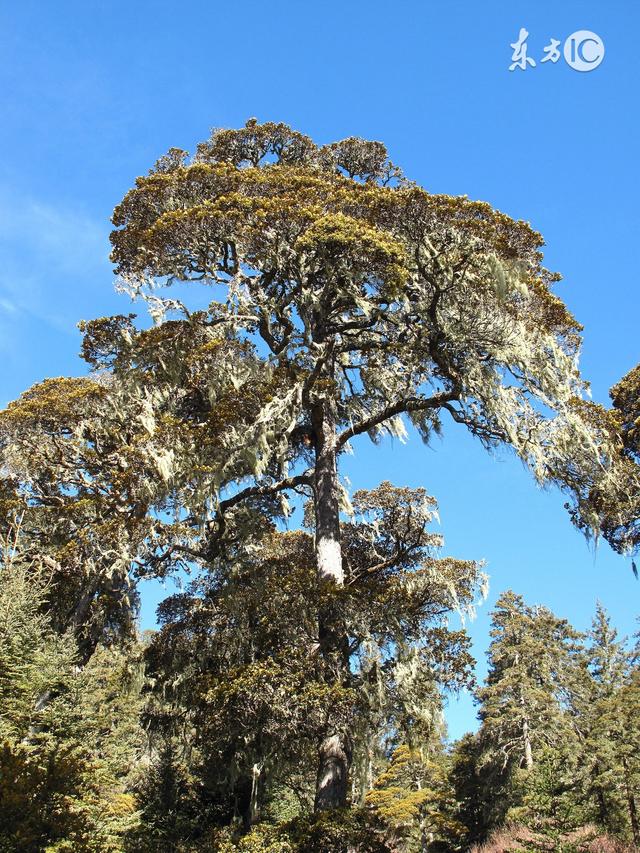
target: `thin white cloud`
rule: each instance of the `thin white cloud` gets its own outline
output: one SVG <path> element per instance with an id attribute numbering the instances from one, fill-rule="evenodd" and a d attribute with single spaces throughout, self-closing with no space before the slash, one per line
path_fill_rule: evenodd
<path id="1" fill-rule="evenodd" d="M 13 315 L 18 313 L 19 309 L 12 301 L 3 297 L 0 297 L 0 310 L 5 314 Z"/>
<path id="2" fill-rule="evenodd" d="M 80 317 L 96 282 L 109 288 L 111 280 L 108 261 L 108 221 L 98 222 L 83 211 L 57 206 L 0 189 L 0 309 L 5 316 L 24 312 L 62 331 L 73 334 L 75 324 Z"/>
<path id="3" fill-rule="evenodd" d="M 40 256 L 46 254 L 48 260 L 55 264 L 57 268 L 72 272 L 77 270 L 79 265 L 89 264 L 93 267 L 107 261 L 108 254 L 107 229 L 84 213 L 60 207 L 56 207 L 31 199 L 18 199 L 10 197 L 0 191 L 0 246 L 17 241 L 24 246 L 29 246 Z"/>

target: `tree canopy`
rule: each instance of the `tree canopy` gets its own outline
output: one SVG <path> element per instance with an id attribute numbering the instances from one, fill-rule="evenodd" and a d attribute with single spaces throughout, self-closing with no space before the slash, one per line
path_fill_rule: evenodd
<path id="1" fill-rule="evenodd" d="M 441 539 L 431 529 L 437 502 L 425 491 L 386 483 L 352 494 L 340 473 L 344 453 L 357 452 L 359 439 L 418 434 L 426 443 L 450 421 L 467 429 L 487 448 L 509 447 L 527 464 L 537 482 L 563 488 L 574 523 L 625 550 L 636 545 L 637 446 L 637 379 L 634 370 L 612 390 L 613 410 L 591 403 L 578 367 L 581 327 L 553 290 L 559 276 L 544 267 L 541 235 L 483 202 L 430 193 L 403 175 L 381 143 L 352 138 L 322 146 L 286 125 L 250 120 L 239 130 L 217 130 L 190 155 L 173 148 L 128 191 L 113 213 L 112 256 L 120 289 L 147 302 L 153 325 L 126 314 L 83 321 L 82 355 L 92 370 L 88 377 L 46 379 L 0 412 L 3 475 L 0 508 L 4 532 L 18 530 L 24 563 L 49 573 L 54 595 L 38 600 L 48 630 L 66 639 L 74 665 L 85 671 L 105 650 L 136 642 L 137 580 L 178 575 L 184 588 L 159 607 L 160 629 L 146 644 L 145 721 L 150 769 L 145 781 L 129 781 L 141 806 L 136 845 L 207 844 L 255 844 L 285 850 L 295 836 L 298 850 L 441 849 L 461 844 L 466 831 L 454 794 L 456 767 L 475 767 L 477 743 L 468 742 L 452 768 L 443 746 L 441 690 L 470 686 L 468 638 L 447 619 L 470 613 L 485 587 L 480 563 L 441 556 Z M 533 773 L 550 737 L 574 730 L 569 709 L 576 688 L 575 635 L 566 623 L 513 597 L 501 600 L 492 655 L 492 673 L 481 697 L 485 753 L 504 756 L 504 767 Z M 36 697 L 37 706 L 52 707 L 70 689 L 63 678 Z M 274 813 L 292 817 L 283 830 L 268 822 Z M 292 529 L 293 511 L 303 512 L 301 529 Z"/>

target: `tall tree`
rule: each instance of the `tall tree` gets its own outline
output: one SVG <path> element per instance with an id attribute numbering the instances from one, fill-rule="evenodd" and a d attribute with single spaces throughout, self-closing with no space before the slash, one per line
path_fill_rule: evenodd
<path id="1" fill-rule="evenodd" d="M 328 594 L 318 614 L 320 649 L 333 685 L 348 682 L 349 641 L 339 603 L 346 576 L 340 532 L 341 487 L 338 474 L 338 459 L 357 435 L 404 434 L 403 415 L 407 416 L 425 440 L 440 427 L 443 414 L 464 425 L 486 445 L 508 444 L 530 465 L 539 481 L 557 481 L 576 491 L 584 475 L 606 468 L 612 437 L 594 431 L 573 402 L 584 389 L 576 367 L 580 327 L 550 288 L 557 277 L 542 267 L 541 237 L 528 226 L 469 199 L 432 195 L 404 179 L 380 143 L 351 138 L 323 147 L 285 125 L 249 121 L 244 129 L 216 131 L 189 161 L 185 152 L 173 148 L 125 197 L 114 213 L 113 258 L 123 287 L 146 296 L 159 324 L 165 312 L 176 312 L 172 328 L 180 336 L 197 335 L 212 352 L 223 341 L 256 345 L 262 384 L 271 387 L 250 419 L 222 430 L 217 447 L 221 465 L 199 465 L 197 491 L 187 486 L 199 444 L 178 442 L 167 464 L 167 476 L 185 484 L 187 525 L 204 525 L 209 553 L 247 507 L 300 488 L 313 500 L 316 574 Z M 316 807 L 324 810 L 346 802 L 351 751 L 349 733 L 336 720 L 319 747 Z M 130 325 L 106 320 L 88 325 L 86 350 L 96 364 L 135 349 Z M 214 300 L 207 310 L 190 311 L 180 300 L 159 298 L 157 286 L 197 281 L 213 287 Z M 192 401 L 204 429 L 215 411 L 218 376 L 205 376 L 203 397 Z M 236 388 L 244 383 L 247 375 L 238 363 L 227 365 Z M 166 374 L 179 375 L 180 348 L 163 365 Z M 159 408 L 180 420 L 180 413 L 165 394 Z M 145 398 L 151 410 L 158 399 L 148 389 Z"/>
<path id="2" fill-rule="evenodd" d="M 303 531 L 268 531 L 226 558 L 213 561 L 185 592 L 167 599 L 159 608 L 163 626 L 147 650 L 148 673 L 153 685 L 146 724 L 162 741 L 169 725 L 180 733 L 192 774 L 199 781 L 200 825 L 234 825 L 245 833 L 276 800 L 297 804 L 294 812 L 306 813 L 314 800 L 313 752 L 337 717 L 348 731 L 356 759 L 352 783 L 354 804 L 361 804 L 374 782 L 378 768 L 395 748 L 408 743 L 417 751 L 440 731 L 440 690 L 468 685 L 471 665 L 466 634 L 447 625 L 450 614 L 472 610 L 484 578 L 478 563 L 437 556 L 441 538 L 427 530 L 436 506 L 422 489 L 398 489 L 385 482 L 375 490 L 354 493 L 352 520 L 341 524 L 347 579 L 339 601 L 349 642 L 348 678 L 339 686 L 328 677 L 317 634 L 317 606 L 327 594 L 316 575 L 312 537 Z"/>
<path id="3" fill-rule="evenodd" d="M 619 639 L 604 608 L 599 604 L 596 611 L 585 652 L 588 666 L 588 679 L 578 711 L 578 723 L 583 734 L 581 761 L 586 797 L 591 804 L 594 819 L 607 830 L 619 835 L 630 835 L 636 844 L 640 839 L 640 823 L 638 812 L 637 793 L 639 764 L 636 758 L 640 733 L 638 719 L 638 680 L 625 641 Z"/>
<path id="4" fill-rule="evenodd" d="M 468 841 L 483 841 L 490 830 L 515 822 L 536 833 L 542 849 L 550 849 L 587 835 L 603 830 L 620 839 L 632 839 L 637 843 L 638 716 L 637 675 L 630 665 L 630 657 L 624 641 L 619 640 L 605 609 L 599 603 L 589 634 L 580 635 L 546 609 L 528 607 L 521 597 L 509 591 L 499 598 L 494 615 L 487 682 L 479 693 L 481 726 L 477 734 L 463 738 L 454 748 L 453 779 L 462 822 L 468 827 Z"/>
<path id="5" fill-rule="evenodd" d="M 593 803 L 595 820 L 608 831 L 620 831 L 622 805 L 617 789 L 617 780 L 612 777 L 617 776 L 613 742 L 608 731 L 614 723 L 610 716 L 614 713 L 615 697 L 624 684 L 629 672 L 629 657 L 604 607 L 598 602 L 584 652 L 586 667 L 583 689 L 576 695 L 576 716 L 583 736 L 581 746 L 581 761 L 586 798 Z"/>
<path id="6" fill-rule="evenodd" d="M 576 733 L 570 713 L 571 689 L 576 677 L 577 634 L 568 624 L 543 607 L 528 607 L 520 595 L 508 591 L 499 597 L 493 613 L 491 635 L 492 639 L 488 654 L 489 670 L 485 685 L 478 692 L 481 725 L 479 736 L 483 754 L 480 761 L 495 779 L 489 797 L 502 800 L 502 813 L 493 819 L 499 823 L 509 808 L 518 805 L 522 796 L 522 786 L 543 750 L 563 748 L 576 740 Z M 510 795 L 509 789 L 513 782 L 515 787 Z M 502 797 L 495 797 L 502 788 Z"/>

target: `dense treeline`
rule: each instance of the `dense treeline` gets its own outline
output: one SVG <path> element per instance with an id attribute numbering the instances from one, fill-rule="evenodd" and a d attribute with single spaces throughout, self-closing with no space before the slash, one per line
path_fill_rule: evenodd
<path id="1" fill-rule="evenodd" d="M 618 638 L 604 609 L 599 604 L 589 633 L 581 634 L 544 607 L 530 606 L 512 591 L 500 596 L 493 612 L 488 677 L 478 688 L 479 730 L 447 746 L 441 687 L 471 686 L 465 633 L 445 628 L 442 615 L 451 611 L 447 576 L 415 617 L 413 633 L 403 624 L 404 642 L 389 641 L 375 630 L 375 598 L 351 604 L 369 637 L 354 653 L 352 687 L 330 697 L 353 726 L 355 753 L 348 810 L 314 817 L 314 751 L 322 729 L 326 686 L 310 644 L 309 588 L 313 581 L 307 533 L 270 533 L 259 551 L 192 584 L 189 591 L 169 598 L 160 607 L 161 628 L 141 638 L 99 644 L 88 663 L 81 667 L 82 650 L 71 634 L 55 633 L 46 603 L 53 594 L 50 572 L 23 559 L 18 542 L 6 543 L 1 589 L 0 678 L 3 697 L 0 720 L 0 849 L 8 851 L 343 851 L 463 851 L 506 826 L 501 838 L 522 838 L 531 850 L 613 850 L 611 839 L 639 843 L 640 739 L 640 648 Z"/>
<path id="2" fill-rule="evenodd" d="M 499 598 L 493 613 L 488 678 L 478 693 L 480 726 L 476 734 L 467 736 L 453 747 L 455 790 L 470 840 L 484 840 L 488 831 L 515 822 L 535 832 L 541 849 L 590 849 L 586 843 L 570 844 L 589 825 L 615 837 L 640 843 L 637 809 L 640 786 L 639 720 L 640 676 L 638 643 L 634 647 L 619 639 L 604 608 L 598 604 L 590 631 L 583 636 L 544 607 L 531 607 L 510 590 Z"/>
<path id="3" fill-rule="evenodd" d="M 250 120 L 243 129 L 216 131 L 192 156 L 173 148 L 127 193 L 113 214 L 112 255 L 120 288 L 147 302 L 153 326 L 129 314 L 82 322 L 82 356 L 92 372 L 86 377 L 45 379 L 0 412 L 0 524 L 4 547 L 1 630 L 2 842 L 7 850 L 183 851 L 461 851 L 511 823 L 531 835 L 526 844 L 587 845 L 588 828 L 637 843 L 637 659 L 616 639 L 601 610 L 588 641 L 543 608 L 532 609 L 511 593 L 497 603 L 488 682 L 479 690 L 480 730 L 447 750 L 442 695 L 475 687 L 467 634 L 451 626 L 474 609 L 486 584 L 480 563 L 445 555 L 432 525 L 437 503 L 424 489 L 383 484 L 353 493 L 340 475 L 342 458 L 366 437 L 417 435 L 426 443 L 449 422 L 467 430 L 486 448 L 507 447 L 519 456 L 538 482 L 562 488 L 573 523 L 625 554 L 638 548 L 640 371 L 632 369 L 612 391 L 611 409 L 589 401 L 578 367 L 581 327 L 552 289 L 560 277 L 543 267 L 542 236 L 484 203 L 428 193 L 405 177 L 380 143 L 351 138 L 321 146 L 285 125 Z M 159 630 L 140 641 L 135 627 L 141 579 L 181 578 L 182 588 L 159 606 Z M 174 299 L 159 295 L 175 284 Z"/>

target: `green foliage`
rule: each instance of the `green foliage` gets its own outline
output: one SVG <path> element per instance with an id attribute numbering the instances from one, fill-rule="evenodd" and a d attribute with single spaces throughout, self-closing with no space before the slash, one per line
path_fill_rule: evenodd
<path id="1" fill-rule="evenodd" d="M 479 563 L 441 556 L 441 538 L 429 531 L 437 504 L 425 491 L 386 484 L 348 496 L 339 476 L 342 457 L 359 435 L 407 437 L 408 421 L 427 442 L 447 418 L 463 425 L 486 446 L 512 447 L 539 480 L 565 488 L 578 526 L 603 533 L 621 550 L 635 544 L 637 377 L 633 371 L 613 391 L 613 412 L 581 400 L 587 388 L 577 369 L 581 328 L 551 288 L 559 277 L 543 268 L 541 235 L 481 202 L 429 193 L 404 178 L 381 143 L 352 138 L 321 146 L 286 125 L 249 120 L 242 129 L 216 131 L 192 156 L 173 148 L 127 193 L 113 214 L 112 255 L 121 288 L 146 300 L 154 326 L 142 329 L 129 314 L 83 322 L 83 356 L 94 372 L 89 378 L 47 378 L 0 412 L 0 532 L 20 528 L 20 540 L 6 543 L 0 624 L 2 842 L 8 850 L 148 851 L 253 850 L 333 853 L 453 850 L 474 839 L 512 815 L 557 833 L 592 814 L 622 834 L 638 836 L 635 797 L 638 782 L 637 679 L 600 612 L 589 653 L 580 655 L 578 635 L 564 621 L 508 592 L 497 602 L 487 684 L 479 690 L 481 732 L 457 745 L 450 760 L 442 748 L 442 690 L 473 686 L 468 636 L 448 625 L 451 614 L 470 615 L 486 584 Z M 188 574 L 189 582 L 159 607 L 160 627 L 141 654 L 135 631 L 139 578 Z M 170 298 L 160 288 L 196 282 L 214 286 L 209 306 Z M 283 528 L 293 514 L 290 497 L 306 499 L 312 534 Z"/>
<path id="2" fill-rule="evenodd" d="M 248 828 L 260 817 L 282 821 L 283 809 L 305 814 L 313 803 L 315 751 L 326 725 L 326 707 L 351 733 L 354 756 L 352 785 L 356 802 L 361 800 L 373 782 L 374 766 L 381 764 L 393 738 L 434 739 L 441 726 L 440 687 L 468 684 L 470 664 L 466 635 L 445 626 L 446 614 L 471 606 L 481 576 L 477 564 L 437 558 L 433 550 L 441 541 L 425 530 L 434 504 L 422 491 L 396 489 L 387 483 L 377 490 L 354 495 L 355 519 L 343 526 L 348 584 L 340 591 L 324 587 L 316 578 L 311 537 L 301 532 L 267 534 L 246 550 L 236 552 L 233 564 L 218 559 L 186 592 L 165 600 L 159 610 L 163 625 L 146 650 L 147 670 L 152 686 L 146 712 L 148 729 L 162 739 L 169 728 L 177 736 L 184 754 L 191 754 L 190 765 L 208 821 Z M 317 606 L 326 598 L 339 601 L 350 636 L 352 662 L 347 681 L 339 685 L 326 676 L 326 664 L 318 652 Z"/>
<path id="3" fill-rule="evenodd" d="M 489 651 L 489 672 L 486 684 L 478 693 L 481 705 L 482 734 L 488 749 L 487 759 L 507 772 L 516 767 L 532 768 L 538 749 L 547 746 L 554 748 L 576 737 L 570 717 L 565 711 L 577 667 L 576 656 L 578 635 L 565 620 L 560 620 L 544 607 L 527 607 L 521 597 L 509 591 L 499 597 L 494 611 L 491 634 L 492 640 Z"/>
<path id="4" fill-rule="evenodd" d="M 582 638 L 544 608 L 528 608 L 520 597 L 509 592 L 500 598 L 495 610 L 489 673 L 486 686 L 481 690 L 480 731 L 455 746 L 453 776 L 462 821 L 467 825 L 469 841 L 484 841 L 489 831 L 510 823 L 527 827 L 537 840 L 530 849 L 588 850 L 584 826 L 596 826 L 592 836 L 605 832 L 622 840 L 640 841 L 637 813 L 639 723 L 637 697 L 638 672 L 623 641 L 619 640 L 602 605 L 598 605 L 590 634 Z M 525 742 L 529 743 L 529 762 Z"/>
<path id="5" fill-rule="evenodd" d="M 72 635 L 56 636 L 42 607 L 51 589 L 50 582 L 34 565 L 24 561 L 14 541 L 6 545 L 0 583 L 0 755 L 0 846 L 6 851 L 86 851 L 92 853 L 123 850 L 123 839 L 136 822 L 136 802 L 127 786 L 142 733 L 137 725 L 139 681 L 131 648 L 126 655 L 102 649 L 83 671 L 76 666 L 77 649 Z"/>
<path id="6" fill-rule="evenodd" d="M 464 827 L 455 817 L 457 809 L 454 792 L 450 782 L 448 763 L 441 746 L 435 743 L 429 748 L 411 748 L 406 745 L 398 747 L 394 752 L 387 768 L 378 776 L 373 787 L 366 796 L 366 801 L 385 828 L 385 835 L 392 848 L 399 851 L 449 850 L 458 848 L 464 836 Z"/>
<path id="7" fill-rule="evenodd" d="M 382 828 L 367 810 L 352 808 L 302 817 L 279 825 L 258 827 L 242 839 L 224 841 L 224 834 L 216 836 L 216 849 L 224 853 L 295 853 L 347 853 L 353 849 L 361 853 L 393 853 L 393 849 L 385 843 Z"/>
<path id="8" fill-rule="evenodd" d="M 580 754 L 573 743 L 568 745 L 558 745 L 553 748 L 544 747 L 530 772 L 524 773 L 520 783 L 522 791 L 521 805 L 513 807 L 507 812 L 506 818 L 508 822 L 524 824 L 545 837 L 557 839 L 589 823 L 592 815 L 591 810 L 580 794 L 581 777 Z"/>

